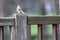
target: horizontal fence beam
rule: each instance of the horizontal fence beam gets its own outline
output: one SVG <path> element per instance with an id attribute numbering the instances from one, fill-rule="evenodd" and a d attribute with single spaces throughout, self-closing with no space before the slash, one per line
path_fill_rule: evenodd
<path id="1" fill-rule="evenodd" d="M 56 24 L 54 23 L 59 24 L 60 24 L 60 16 L 29 16 L 28 19 L 28 24 Z"/>
<path id="2" fill-rule="evenodd" d="M 28 24 L 56 24 L 54 23 L 59 24 L 60 24 L 60 16 L 28 16 Z M 3 26 L 8 25 L 14 25 L 15 19 L 16 18 L 10 17 L 0 17 L 0 26 L 1 26 L 5 25 Z"/>
<path id="3" fill-rule="evenodd" d="M 10 17 L 0 17 L 0 26 L 12 25 L 14 25 L 15 19 L 16 18 Z"/>

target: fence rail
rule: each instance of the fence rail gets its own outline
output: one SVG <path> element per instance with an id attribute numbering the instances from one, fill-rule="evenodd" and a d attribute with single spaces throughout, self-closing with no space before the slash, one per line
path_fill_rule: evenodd
<path id="1" fill-rule="evenodd" d="M 34 24 L 38 25 L 38 40 L 42 40 L 43 37 L 42 36 L 43 33 L 42 32 L 43 28 L 42 30 L 43 26 L 43 24 L 52 24 L 52 37 L 53 39 L 51 40 L 57 40 L 57 32 L 58 28 L 57 30 L 58 24 L 60 24 L 60 16 L 32 16 L 30 17 L 29 15 L 28 20 L 28 24 L 30 25 Z"/>
<path id="2" fill-rule="evenodd" d="M 29 16 L 28 19 L 28 24 L 56 24 L 54 23 L 59 24 L 60 24 L 60 16 Z"/>
<path id="3" fill-rule="evenodd" d="M 0 18 L 0 40 L 4 40 L 4 28 L 2 27 L 7 26 L 11 27 L 10 28 L 10 33 L 11 37 L 10 35 L 10 40 L 32 40 L 30 39 L 31 35 L 31 30 L 30 25 L 35 24 L 39 25 L 38 26 L 38 40 L 42 40 L 42 28 L 43 24 L 52 24 L 52 30 L 53 28 L 52 32 L 53 30 L 52 34 L 53 38 L 52 36 L 53 39 L 51 40 L 57 40 L 57 29 L 58 31 L 57 27 L 59 27 L 56 25 L 60 24 L 60 16 L 32 16 L 20 15 L 16 15 L 16 17 L 15 18 L 11 17 L 4 17 Z"/>
<path id="4" fill-rule="evenodd" d="M 14 25 L 15 18 L 11 17 L 0 17 L 0 26 L 12 25 Z"/>

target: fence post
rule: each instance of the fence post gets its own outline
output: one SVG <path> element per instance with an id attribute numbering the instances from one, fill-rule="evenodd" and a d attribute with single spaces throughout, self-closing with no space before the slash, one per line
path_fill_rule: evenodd
<path id="1" fill-rule="evenodd" d="M 16 29 L 16 40 L 27 40 L 27 16 L 25 14 L 19 15 L 21 14 L 17 15 L 16 16 L 16 25 L 15 23 Z"/>

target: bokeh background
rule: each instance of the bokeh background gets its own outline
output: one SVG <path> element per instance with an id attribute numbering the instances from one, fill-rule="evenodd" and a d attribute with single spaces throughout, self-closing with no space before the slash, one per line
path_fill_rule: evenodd
<path id="1" fill-rule="evenodd" d="M 14 17 L 17 13 L 16 9 L 17 5 L 20 5 L 22 9 L 26 14 L 26 15 L 31 16 L 45 15 L 51 16 L 55 15 L 59 15 L 59 8 L 60 10 L 59 6 L 60 2 L 59 0 L 55 1 L 57 0 L 0 0 L 0 17 L 6 17 L 10 16 Z M 43 26 L 43 33 L 42 37 L 43 35 L 43 40 L 52 40 L 52 25 L 50 24 L 46 25 L 48 24 L 44 25 Z M 38 30 L 37 25 L 31 25 L 31 40 L 38 40 Z M 5 27 L 4 29 L 5 33 L 4 31 L 5 36 L 4 34 L 5 38 L 5 40 L 9 40 L 9 35 L 10 37 L 9 32 L 10 31 L 9 27 Z"/>

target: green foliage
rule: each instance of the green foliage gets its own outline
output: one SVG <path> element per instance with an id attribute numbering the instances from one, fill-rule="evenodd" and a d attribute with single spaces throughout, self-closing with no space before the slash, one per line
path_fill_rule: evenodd
<path id="1" fill-rule="evenodd" d="M 38 40 L 38 36 L 37 38 L 38 34 L 38 30 L 37 25 L 31 25 L 31 40 Z M 46 33 L 47 36 L 50 36 L 46 39 L 49 40 L 47 39 L 52 40 L 52 36 L 51 38 L 52 34 L 52 25 L 50 24 L 48 25 L 46 25 L 46 29 L 44 30 L 47 30 L 43 33 Z"/>
<path id="2" fill-rule="evenodd" d="M 38 25 L 31 25 L 31 40 L 37 40 L 37 32 L 38 34 L 37 30 L 38 32 L 37 26 Z"/>

